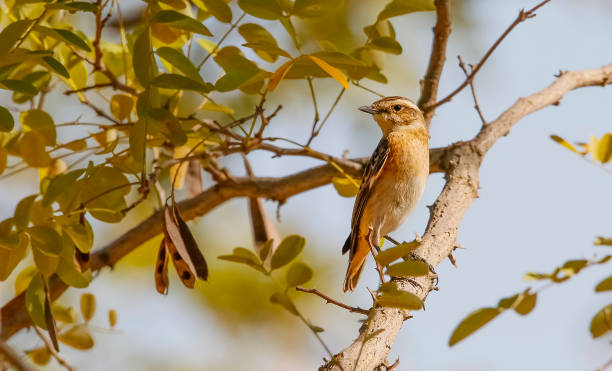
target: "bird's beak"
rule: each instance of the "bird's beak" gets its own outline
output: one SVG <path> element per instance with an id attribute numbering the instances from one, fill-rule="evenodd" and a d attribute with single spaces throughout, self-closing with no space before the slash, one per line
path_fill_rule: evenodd
<path id="1" fill-rule="evenodd" d="M 360 109 L 359 110 L 373 115 L 376 114 L 380 113 L 381 112 L 377 109 L 371 106 L 362 106 L 358 108 Z"/>

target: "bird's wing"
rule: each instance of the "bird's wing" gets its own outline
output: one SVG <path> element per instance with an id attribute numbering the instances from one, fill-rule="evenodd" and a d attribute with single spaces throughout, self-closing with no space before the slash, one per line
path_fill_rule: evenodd
<path id="1" fill-rule="evenodd" d="M 359 230 L 359 224 L 367 202 L 370 196 L 375 184 L 379 177 L 389 154 L 390 149 L 388 139 L 383 136 L 365 168 L 363 179 L 355 203 L 352 217 L 351 228 L 351 233 L 347 242 L 344 246 L 342 252 L 343 254 L 350 250 L 356 243 Z"/>

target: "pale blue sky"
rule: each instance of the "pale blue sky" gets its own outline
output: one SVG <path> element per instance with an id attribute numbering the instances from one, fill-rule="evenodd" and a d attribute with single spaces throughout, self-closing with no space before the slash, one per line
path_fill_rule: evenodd
<path id="1" fill-rule="evenodd" d="M 533 312 L 525 318 L 508 312 L 474 335 L 452 348 L 446 346 L 451 332 L 463 317 L 476 308 L 495 305 L 497 300 L 526 288 L 521 276 L 528 271 L 549 271 L 566 260 L 604 254 L 607 250 L 591 247 L 595 235 L 612 235 L 608 212 L 612 207 L 612 177 L 549 140 L 549 134 L 557 134 L 569 140 L 584 141 L 590 133 L 599 136 L 610 130 L 612 89 L 590 88 L 570 93 L 558 107 L 551 107 L 525 118 L 489 152 L 481 168 L 480 193 L 461 225 L 458 240 L 467 250 L 456 251 L 458 270 L 445 261 L 438 269 L 440 291 L 430 294 L 424 311 L 405 323 L 389 358 L 401 357 L 400 370 L 594 370 L 612 357 L 609 339 L 592 340 L 587 328 L 593 314 L 610 301 L 610 295 L 593 293 L 593 286 L 610 272 L 610 266 L 592 268 L 563 285 L 543 291 Z M 116 275 L 105 270 L 91 285 L 103 307 L 118 308 L 121 333 L 97 335 L 98 344 L 92 352 L 67 352 L 67 357 L 81 370 L 135 369 L 218 369 L 220 364 L 239 370 L 313 370 L 325 354 L 313 337 L 300 326 L 294 335 L 300 347 L 280 354 L 275 351 L 280 345 L 266 328 L 251 328 L 230 333 L 194 304 L 191 294 L 174 284 L 168 298 L 157 295 L 152 288 L 152 270 Z M 476 78 L 477 92 L 485 115 L 490 121 L 519 98 L 546 87 L 559 69 L 595 68 L 611 62 L 612 4 L 604 0 L 555 0 L 538 12 L 538 16 L 520 25 L 498 49 Z M 307 254 L 322 256 L 334 268 L 323 274 L 336 282 L 328 294 L 364 308 L 370 304 L 366 286 L 375 287 L 377 277 L 372 269 L 367 269 L 355 294 L 345 296 L 340 290 L 346 259 L 339 252 L 348 231 L 353 199 L 340 198 L 330 185 L 290 199 L 282 208 L 282 234 L 299 233 L 308 237 Z M 456 64 L 457 53 L 468 63 L 475 63 L 499 34 L 511 23 L 520 8 L 531 8 L 536 1 L 472 1 L 468 11 L 474 25 L 469 31 L 456 31 L 449 41 L 447 65 L 439 91 L 444 95 L 462 82 L 463 74 Z M 383 94 L 418 97 L 418 81 L 425 68 L 429 52 L 433 14 L 415 14 L 394 21 L 405 54 L 387 59 L 391 83 L 386 85 L 369 84 Z M 352 86 L 313 147 L 338 156 L 347 148 L 352 156 L 369 156 L 381 133 L 368 117 L 355 109 L 374 100 L 374 96 Z M 239 245 L 251 246 L 244 200 L 235 200 L 213 211 L 199 222 L 199 238 L 213 238 L 222 252 Z M 431 130 L 431 146 L 443 146 L 475 135 L 480 125 L 468 89 L 438 111 Z M 334 351 L 338 351 L 356 336 L 359 318 L 310 298 L 308 317 L 327 330 L 322 335 Z M 310 106 L 303 107 L 303 97 L 287 102 L 281 90 L 269 102 L 282 101 L 285 106 L 270 128 L 276 134 L 299 139 L 307 136 L 311 122 Z M 443 185 L 441 175 L 431 175 L 426 193 L 409 220 L 393 236 L 409 240 L 423 231 L 428 215 L 426 207 L 434 201 Z M 258 153 L 251 156 L 257 175 L 284 175 L 318 162 L 312 160 L 290 159 L 270 160 L 270 154 Z M 5 216 L 12 212 L 16 198 L 29 192 L 10 181 L 2 184 L 12 195 L 1 200 Z M 339 86 L 329 79 L 315 83 L 328 97 L 321 106 L 328 107 Z M 0 283 L 0 301 L 10 298 L 12 289 Z M 30 337 L 22 336 L 15 340 L 24 346 L 35 346 Z M 235 368 L 230 357 L 249 359 Z M 365 10 L 354 16 L 367 20 L 372 14 Z M 75 114 L 66 110 L 57 114 L 68 120 Z M 242 174 L 239 161 L 227 165 Z M 229 232 L 224 237 L 210 235 L 220 230 Z M 265 203 L 272 216 L 277 205 Z M 406 64 L 416 75 L 402 73 Z M 51 104 L 61 102 L 62 97 L 55 97 Z M 150 358 L 150 364 L 142 364 L 142 358 Z"/>

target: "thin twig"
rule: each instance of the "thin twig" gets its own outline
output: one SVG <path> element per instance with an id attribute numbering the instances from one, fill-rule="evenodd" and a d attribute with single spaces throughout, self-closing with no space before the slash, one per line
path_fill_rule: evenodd
<path id="1" fill-rule="evenodd" d="M 346 89 L 343 87 L 339 94 L 337 96 L 332 105 L 321 122 L 316 130 L 314 130 L 316 125 L 316 122 L 313 126 L 313 131 L 310 138 L 309 139 L 305 146 L 308 147 L 311 143 L 314 138 L 318 136 L 323 127 L 334 110 L 342 97 Z"/>
<path id="2" fill-rule="evenodd" d="M 333 304 L 344 309 L 348 310 L 349 312 L 358 313 L 362 314 L 367 315 L 369 314 L 369 310 L 363 309 L 358 307 L 354 307 L 347 305 L 335 300 L 315 289 L 308 289 L 298 286 L 297 285 L 296 290 L 297 291 L 313 294 L 320 297 L 325 300 L 327 304 Z"/>
<path id="3" fill-rule="evenodd" d="M 6 361 L 13 366 L 16 370 L 21 371 L 33 371 L 35 370 L 23 360 L 20 355 L 13 350 L 6 342 L 0 340 L 0 355 L 3 356 Z M 0 367 L 2 366 L 0 363 Z"/>
<path id="4" fill-rule="evenodd" d="M 65 91 L 64 93 L 65 95 L 69 95 L 94 89 L 102 88 L 107 87 L 113 87 L 113 83 L 100 83 L 102 84 L 97 84 L 90 86 L 86 86 L 82 88 L 71 90 Z"/>
<path id="5" fill-rule="evenodd" d="M 476 110 L 478 114 L 483 126 L 487 125 L 487 121 L 484 116 L 479 105 L 475 90 L 474 83 L 474 79 L 472 79 L 469 83 L 471 92 L 475 106 L 474 107 Z M 462 59 L 461 56 L 458 56 L 459 64 L 459 66 L 463 71 L 467 78 L 469 75 L 467 68 Z M 473 65 L 470 65 L 471 70 L 473 70 Z"/>
<path id="6" fill-rule="evenodd" d="M 423 107 L 426 112 L 432 111 L 436 108 L 448 102 L 464 88 L 468 85 L 494 51 L 512 30 L 519 24 L 526 20 L 535 16 L 535 12 L 541 7 L 552 0 L 544 0 L 534 7 L 527 11 L 521 9 L 517 17 L 513 22 L 502 34 L 489 49 L 478 63 L 474 67 L 472 71 L 463 83 L 444 98 L 438 101 L 434 105 Z"/>
<path id="7" fill-rule="evenodd" d="M 357 81 L 355 80 L 351 80 L 352 83 L 356 86 L 366 91 L 378 96 L 379 97 L 384 97 L 384 95 L 373 90 L 362 85 Z"/>
<path id="8" fill-rule="evenodd" d="M 245 16 L 246 14 L 244 11 L 241 16 L 236 20 L 221 38 L 211 52 L 201 61 L 197 67 L 199 71 L 202 67 L 211 56 L 215 54 L 215 53 L 219 48 L 220 46 L 228 36 L 238 25 Z"/>
<path id="9" fill-rule="evenodd" d="M 313 84 L 312 82 L 312 78 L 309 76 L 307 79 L 308 84 L 312 99 L 313 103 L 314 113 L 314 117 L 311 131 L 311 135 L 306 145 L 307 146 L 309 145 L 312 140 L 313 137 L 314 139 L 317 124 L 319 120 L 319 114 L 317 102 Z"/>
<path id="10" fill-rule="evenodd" d="M 46 348 L 55 359 L 61 365 L 69 371 L 73 371 L 74 370 L 66 360 L 56 350 L 51 342 L 35 324 L 33 327 L 35 331 L 44 343 Z"/>
<path id="11" fill-rule="evenodd" d="M 611 365 L 612 367 L 612 359 L 611 359 L 608 361 L 603 365 L 599 368 L 598 367 L 597 371 L 603 371 L 607 370 Z"/>

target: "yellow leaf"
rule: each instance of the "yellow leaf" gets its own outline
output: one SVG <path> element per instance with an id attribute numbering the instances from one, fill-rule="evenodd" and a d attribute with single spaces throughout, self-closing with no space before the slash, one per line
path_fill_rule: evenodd
<path id="1" fill-rule="evenodd" d="M 551 135 L 550 138 L 562 146 L 571 151 L 577 154 L 582 154 L 582 153 L 578 151 L 575 147 L 564 139 L 556 135 Z"/>
<path id="2" fill-rule="evenodd" d="M 221 105 L 208 101 L 207 100 L 200 108 L 200 110 L 204 110 L 209 111 L 226 113 L 231 114 L 235 113 L 234 112 L 234 110 L 230 107 L 225 106 Z"/>
<path id="3" fill-rule="evenodd" d="M 184 187 L 185 179 L 187 173 L 188 167 L 188 161 L 184 161 L 173 165 L 170 169 L 170 176 L 173 183 L 176 189 L 181 189 Z M 192 147 L 186 146 L 176 147 L 174 153 L 174 159 L 181 159 L 187 155 L 190 151 Z"/>
<path id="4" fill-rule="evenodd" d="M 19 295 L 27 289 L 31 281 L 34 276 L 38 271 L 35 266 L 28 266 L 21 271 L 16 278 L 14 284 L 15 291 L 15 295 Z"/>
<path id="5" fill-rule="evenodd" d="M 449 341 L 449 345 L 452 346 L 465 338 L 495 318 L 502 310 L 495 308 L 481 308 L 471 313 L 465 318 L 462 321 L 455 329 Z"/>
<path id="6" fill-rule="evenodd" d="M 121 121 L 129 118 L 132 110 L 134 106 L 134 100 L 129 96 L 121 94 L 116 94 L 111 98 L 110 105 L 111 112 L 115 117 Z"/>
<path id="7" fill-rule="evenodd" d="M 591 135 L 590 138 L 589 142 L 586 146 L 587 152 L 592 156 L 593 160 L 598 160 L 598 151 L 599 141 L 595 136 Z"/>
<path id="8" fill-rule="evenodd" d="M 310 55 L 311 60 L 315 63 L 328 74 L 342 85 L 343 85 L 345 89 L 349 89 L 348 81 L 344 74 L 341 71 L 330 65 L 322 59 Z"/>
<path id="9" fill-rule="evenodd" d="M 267 91 L 273 91 L 278 85 L 282 79 L 283 79 L 295 62 L 295 60 L 290 60 L 281 66 L 270 76 L 267 89 L 269 90 Z"/>
<path id="10" fill-rule="evenodd" d="M 600 162 L 605 163 L 609 161 L 612 157 L 612 134 L 606 132 L 600 140 L 597 149 L 597 157 Z"/>
<path id="11" fill-rule="evenodd" d="M 196 40 L 201 47 L 209 53 L 211 53 L 217 48 L 217 44 L 216 44 L 210 40 L 206 39 L 198 39 Z"/>
<path id="12" fill-rule="evenodd" d="M 38 365 L 43 366 L 50 362 L 51 352 L 44 346 L 32 350 L 27 352 L 28 355 L 33 362 Z"/>
<path id="13" fill-rule="evenodd" d="M 337 177 L 332 177 L 332 183 L 334 187 L 340 196 L 345 197 L 353 197 L 358 194 L 359 188 L 359 183 L 352 179 Z"/>
<path id="14" fill-rule="evenodd" d="M 96 300 L 93 294 L 87 293 L 82 295 L 80 300 L 81 312 L 85 320 L 88 321 L 92 318 L 95 313 L 96 309 Z"/>
<path id="15" fill-rule="evenodd" d="M 116 310 L 112 309 L 108 311 L 108 320 L 111 328 L 115 326 L 117 322 L 117 314 Z"/>
<path id="16" fill-rule="evenodd" d="M 45 151 L 45 138 L 39 132 L 33 131 L 29 131 L 24 134 L 19 143 L 19 151 L 22 158 L 29 166 L 36 167 L 45 167 L 49 165 L 51 161 L 49 154 Z"/>
<path id="17" fill-rule="evenodd" d="M 58 338 L 60 341 L 72 347 L 80 350 L 84 350 L 91 349 L 94 345 L 94 341 L 87 329 L 84 325 L 75 325 L 67 331 L 59 335 Z"/>

